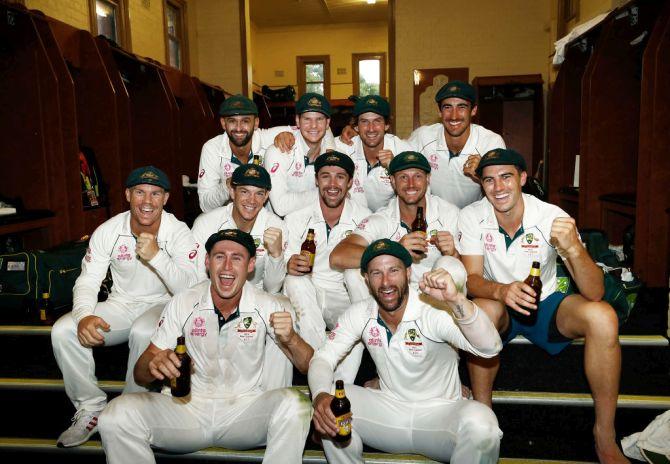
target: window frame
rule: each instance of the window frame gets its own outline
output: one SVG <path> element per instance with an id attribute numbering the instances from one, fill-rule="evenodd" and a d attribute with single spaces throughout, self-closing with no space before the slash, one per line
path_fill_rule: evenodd
<path id="1" fill-rule="evenodd" d="M 359 95 L 360 91 L 359 76 L 359 62 L 364 60 L 377 59 L 380 61 L 380 96 L 386 97 L 386 52 L 370 52 L 366 53 L 352 53 L 352 77 L 353 95 Z"/>
<path id="2" fill-rule="evenodd" d="M 298 84 L 298 97 L 304 95 L 306 92 L 306 79 L 305 66 L 309 64 L 324 64 L 324 96 L 328 99 L 330 99 L 331 82 L 330 75 L 330 55 L 305 55 L 296 57 L 297 76 Z"/>
<path id="3" fill-rule="evenodd" d="M 570 24 L 572 23 L 576 24 L 579 20 L 580 2 L 579 0 L 558 0 L 557 25 L 557 40 L 563 37 L 568 33 Z"/>
<path id="4" fill-rule="evenodd" d="M 127 51 L 132 51 L 130 31 L 130 25 L 128 11 L 128 0 L 103 0 L 106 2 L 115 5 L 118 13 L 117 32 L 117 38 L 116 43 L 121 47 Z M 97 17 L 96 8 L 97 0 L 88 0 L 90 21 L 90 30 L 92 35 L 95 36 L 99 35 L 97 23 Z"/>
<path id="5" fill-rule="evenodd" d="M 183 0 L 163 0 L 164 33 L 165 37 L 165 41 L 166 65 L 185 73 L 189 73 L 188 37 L 187 22 L 187 3 Z M 168 32 L 167 12 L 169 7 L 177 9 L 180 23 L 181 37 L 171 36 Z M 170 63 L 170 55 L 169 42 L 171 37 L 176 37 L 180 44 L 181 60 L 181 68 L 174 68 Z"/>

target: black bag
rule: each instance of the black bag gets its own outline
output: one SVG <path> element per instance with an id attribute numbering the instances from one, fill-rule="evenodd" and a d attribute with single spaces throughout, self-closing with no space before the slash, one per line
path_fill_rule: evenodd
<path id="1" fill-rule="evenodd" d="M 269 86 L 265 85 L 261 89 L 263 95 L 273 102 L 291 102 L 295 100 L 295 95 L 296 95 L 294 87 L 290 85 L 283 88 L 277 89 L 271 89 Z"/>
<path id="2" fill-rule="evenodd" d="M 56 310 L 71 306 L 72 302 L 72 292 L 75 282 L 81 271 L 81 262 L 86 252 L 88 241 L 67 242 L 68 243 L 46 251 L 38 250 L 0 255 L 0 309 L 20 317 L 25 316 L 28 308 L 33 308 L 44 292 L 48 292 L 53 306 Z"/>

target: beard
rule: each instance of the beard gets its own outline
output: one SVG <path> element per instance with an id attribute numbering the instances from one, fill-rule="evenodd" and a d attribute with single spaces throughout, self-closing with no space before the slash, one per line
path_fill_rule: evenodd
<path id="1" fill-rule="evenodd" d="M 406 300 L 409 292 L 408 282 L 406 281 L 399 286 L 380 287 L 374 292 L 372 292 L 373 296 L 380 308 L 387 312 L 393 312 L 399 309 Z M 388 290 L 391 289 L 395 289 L 397 294 L 396 298 L 392 300 L 383 300 L 380 296 L 381 290 Z"/>
<path id="2" fill-rule="evenodd" d="M 231 143 L 237 147 L 243 147 L 247 145 L 251 140 L 253 135 L 253 131 L 249 131 L 246 135 L 242 140 L 239 140 L 235 137 L 230 134 L 229 135 L 229 139 Z"/>

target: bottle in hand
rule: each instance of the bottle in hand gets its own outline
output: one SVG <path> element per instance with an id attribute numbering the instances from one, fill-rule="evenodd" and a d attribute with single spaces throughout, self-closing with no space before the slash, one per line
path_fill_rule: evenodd
<path id="1" fill-rule="evenodd" d="M 40 323 L 46 325 L 53 325 L 54 319 L 53 306 L 50 300 L 50 295 L 48 292 L 44 292 L 38 304 L 39 318 Z"/>
<path id="2" fill-rule="evenodd" d="M 252 158 L 252 164 L 261 166 L 259 165 L 263 164 L 261 163 L 261 159 L 259 155 L 255 154 L 254 154 Z"/>
<path id="3" fill-rule="evenodd" d="M 412 223 L 411 228 L 412 233 L 417 231 L 422 233 L 425 239 L 427 235 L 427 223 L 424 214 L 424 208 L 420 206 L 417 209 L 417 214 L 415 219 Z"/>
<path id="4" fill-rule="evenodd" d="M 351 438 L 351 406 L 349 401 L 345 394 L 344 385 L 342 380 L 336 380 L 336 386 L 335 397 L 332 401 L 330 407 L 332 412 L 336 418 L 336 422 L 338 430 L 337 435 L 334 437 L 334 441 L 340 444 L 345 444 L 349 442 Z"/>
<path id="5" fill-rule="evenodd" d="M 175 353 L 181 362 L 179 369 L 180 376 L 170 380 L 171 394 L 175 397 L 183 397 L 190 394 L 191 386 L 191 359 L 186 349 L 185 340 L 184 336 L 177 337 L 177 345 L 175 349 Z"/>
<path id="6" fill-rule="evenodd" d="M 529 276 L 525 279 L 524 283 L 530 286 L 536 292 L 535 302 L 534 302 L 538 309 L 525 308 L 530 312 L 529 317 L 516 312 L 519 321 L 526 325 L 534 325 L 537 320 L 542 288 L 542 282 L 540 276 L 540 263 L 536 261 L 533 261 Z"/>
<path id="7" fill-rule="evenodd" d="M 314 229 L 310 228 L 308 231 L 307 236 L 301 247 L 300 254 L 306 256 L 309 260 L 309 271 L 311 274 L 314 263 L 315 258 L 316 246 L 314 239 L 315 234 Z"/>

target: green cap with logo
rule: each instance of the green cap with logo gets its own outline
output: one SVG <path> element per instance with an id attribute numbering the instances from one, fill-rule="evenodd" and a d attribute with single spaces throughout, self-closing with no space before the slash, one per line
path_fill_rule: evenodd
<path id="1" fill-rule="evenodd" d="M 487 166 L 498 165 L 513 165 L 518 167 L 523 171 L 527 170 L 526 162 L 522 155 L 512 149 L 497 148 L 489 151 L 483 155 L 476 170 L 476 173 L 478 177 L 482 176 L 483 169 Z"/>
<path id="2" fill-rule="evenodd" d="M 361 96 L 356 102 L 353 109 L 353 115 L 358 116 L 367 112 L 371 112 L 382 116 L 387 119 L 390 115 L 390 106 L 387 100 L 378 95 Z"/>
<path id="3" fill-rule="evenodd" d="M 319 112 L 330 118 L 331 112 L 331 107 L 327 98 L 322 95 L 315 93 L 306 93 L 300 97 L 296 104 L 296 114 L 302 114 L 306 112 Z"/>
<path id="4" fill-rule="evenodd" d="M 231 185 L 236 186 L 240 186 L 249 185 L 254 186 L 268 190 L 271 190 L 271 179 L 269 174 L 265 168 L 261 166 L 253 164 L 245 164 L 247 165 L 242 165 L 236 168 L 232 175 L 231 181 Z"/>
<path id="5" fill-rule="evenodd" d="M 216 232 L 209 237 L 205 244 L 206 252 L 209 254 L 216 243 L 227 240 L 235 242 L 246 248 L 250 255 L 250 257 L 254 257 L 256 253 L 256 246 L 253 238 L 249 233 L 236 229 L 223 229 Z"/>
<path id="6" fill-rule="evenodd" d="M 319 170 L 325 166 L 337 166 L 345 170 L 351 179 L 353 176 L 355 169 L 355 165 L 351 157 L 343 153 L 336 151 L 332 151 L 320 155 L 315 159 L 314 165 L 315 173 L 318 174 Z"/>
<path id="7" fill-rule="evenodd" d="M 412 263 L 412 258 L 408 250 L 399 243 L 386 238 L 374 241 L 365 249 L 361 258 L 361 263 L 360 267 L 362 272 L 367 272 L 367 267 L 371 260 L 380 255 L 391 255 L 401 260 L 406 267 L 409 267 Z"/>
<path id="8" fill-rule="evenodd" d="M 170 191 L 170 182 L 166 173 L 154 166 L 149 166 L 139 167 L 130 172 L 126 180 L 125 186 L 128 188 L 142 184 L 147 184 L 161 187 L 166 191 Z"/>
<path id="9" fill-rule="evenodd" d="M 393 158 L 389 164 L 387 171 L 391 175 L 403 170 L 411 168 L 417 168 L 429 173 L 431 172 L 431 167 L 428 161 L 424 155 L 418 152 L 412 151 L 406 151 L 400 153 Z"/>
<path id="10" fill-rule="evenodd" d="M 438 104 L 445 99 L 454 97 L 463 99 L 468 101 L 474 106 L 476 102 L 476 92 L 474 86 L 462 81 L 451 81 L 441 87 L 435 96 L 435 100 Z"/>
<path id="11" fill-rule="evenodd" d="M 219 108 L 219 115 L 223 117 L 239 115 L 251 115 L 258 116 L 258 109 L 256 105 L 252 100 L 245 96 L 240 94 L 237 94 L 226 99 L 222 102 Z"/>

